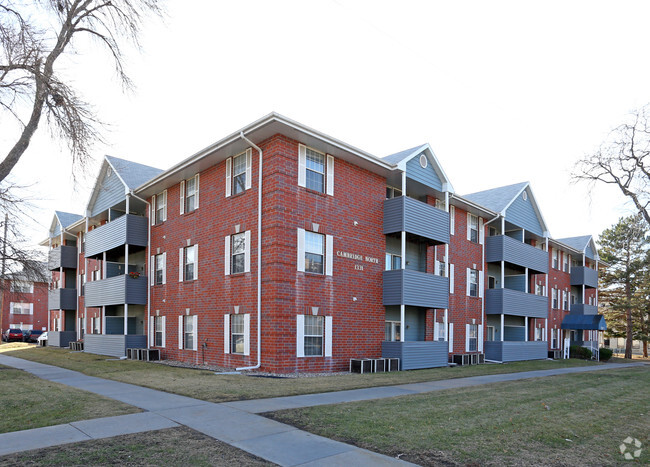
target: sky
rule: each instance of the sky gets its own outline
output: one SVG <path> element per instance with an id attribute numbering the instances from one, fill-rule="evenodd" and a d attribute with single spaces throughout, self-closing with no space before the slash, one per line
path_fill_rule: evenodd
<path id="1" fill-rule="evenodd" d="M 236 130 L 274 111 L 380 157 L 428 142 L 459 195 L 529 180 L 552 237 L 556 238 L 599 233 L 633 210 L 613 187 L 572 184 L 569 177 L 575 161 L 593 152 L 631 111 L 650 102 L 650 62 L 648 58 L 650 2 L 644 1 L 356 1 L 340 0 L 262 1 L 168 0 L 166 17 L 148 19 L 141 34 L 141 50 L 126 47 L 127 70 L 137 87 L 134 92 L 124 93 L 111 67 L 110 59 L 95 42 L 78 41 L 73 55 L 66 57 L 57 71 L 75 84 L 107 126 L 103 144 L 96 144 L 87 177 L 73 183 L 70 158 L 64 145 L 51 138 L 44 123 L 12 175 L 17 183 L 30 184 L 38 223 L 30 231 L 35 243 L 45 238 L 55 209 L 83 214 L 104 153 L 165 169 Z M 0 116 L 0 149 L 4 154 L 15 138 Z"/>

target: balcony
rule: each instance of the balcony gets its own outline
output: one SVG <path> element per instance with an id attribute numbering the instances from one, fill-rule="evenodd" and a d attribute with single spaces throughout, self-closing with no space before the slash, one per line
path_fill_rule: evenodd
<path id="1" fill-rule="evenodd" d="M 544 341 L 486 341 L 484 344 L 485 359 L 501 362 L 507 362 L 542 359 L 546 359 L 548 355 L 548 342 Z"/>
<path id="2" fill-rule="evenodd" d="M 147 302 L 147 276 L 141 276 L 137 278 L 133 278 L 127 275 L 120 275 L 97 281 L 88 282 L 85 286 L 85 307 L 92 307 L 127 304 L 145 305 Z"/>
<path id="3" fill-rule="evenodd" d="M 573 267 L 572 265 L 571 269 L 570 284 L 578 286 L 583 285 L 587 287 L 593 288 L 597 288 L 598 284 L 598 273 L 596 270 L 586 267 Z"/>
<path id="4" fill-rule="evenodd" d="M 572 304 L 570 312 L 573 314 L 590 315 L 594 315 L 598 314 L 598 308 L 597 306 L 582 304 Z"/>
<path id="5" fill-rule="evenodd" d="M 486 300 L 485 305 L 485 310 L 486 314 L 502 314 L 538 318 L 547 318 L 548 308 L 548 297 L 536 295 L 506 288 L 500 289 L 488 289 L 485 293 Z"/>
<path id="6" fill-rule="evenodd" d="M 48 310 L 77 310 L 77 288 L 59 288 L 59 289 L 48 290 Z"/>
<path id="7" fill-rule="evenodd" d="M 400 270 L 389 270 L 383 272 L 383 305 L 387 306 L 392 305 L 407 305 L 428 308 L 434 308 L 443 309 L 448 308 L 449 298 L 449 278 L 407 269 Z"/>
<path id="8" fill-rule="evenodd" d="M 538 273 L 547 274 L 549 269 L 547 252 L 534 247 L 504 235 L 492 236 L 486 238 L 486 262 L 497 262 L 504 261 L 522 267 L 526 267 Z"/>
<path id="9" fill-rule="evenodd" d="M 438 367 L 446 367 L 448 364 L 448 342 L 442 341 L 425 341 L 395 342 L 384 341 L 382 344 L 382 358 L 400 358 L 400 370 L 405 370 L 420 369 Z"/>
<path id="10" fill-rule="evenodd" d="M 77 247 L 69 246 L 61 246 L 50 250 L 48 254 L 48 268 L 50 271 L 57 270 L 62 267 L 76 269 L 77 267 Z"/>
<path id="11" fill-rule="evenodd" d="M 388 234 L 404 231 L 429 239 L 441 244 L 448 244 L 450 239 L 449 228 L 449 215 L 448 213 L 427 204 L 405 196 L 384 200 L 384 210 L 383 233 Z"/>
<path id="12" fill-rule="evenodd" d="M 130 214 L 126 214 L 113 221 L 99 227 L 87 233 L 86 238 L 85 251 L 86 257 L 92 257 L 126 244 L 145 247 L 147 246 L 148 234 L 148 223 L 147 218 Z"/>
<path id="13" fill-rule="evenodd" d="M 118 357 L 125 357 L 127 348 L 145 348 L 147 345 L 147 335 L 113 335 L 91 334 L 85 334 L 84 339 L 84 352 L 88 353 Z"/>

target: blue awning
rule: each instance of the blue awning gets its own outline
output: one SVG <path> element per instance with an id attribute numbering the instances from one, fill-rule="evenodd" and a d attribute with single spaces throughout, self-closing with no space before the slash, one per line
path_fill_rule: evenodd
<path id="1" fill-rule="evenodd" d="M 607 326 L 603 315 L 594 315 L 569 314 L 563 320 L 561 326 L 562 329 L 577 330 L 598 330 L 603 331 L 607 329 Z"/>

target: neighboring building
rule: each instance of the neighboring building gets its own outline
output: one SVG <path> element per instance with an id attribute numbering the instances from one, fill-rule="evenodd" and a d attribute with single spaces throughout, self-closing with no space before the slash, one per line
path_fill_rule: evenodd
<path id="1" fill-rule="evenodd" d="M 470 363 L 547 358 L 549 351 L 564 347 L 563 319 L 548 294 L 550 288 L 576 289 L 576 304 L 593 295 L 584 279 L 574 284 L 573 274 L 555 269 L 549 245 L 571 253 L 582 269 L 598 261 L 594 248 L 589 254 L 569 241 L 552 241 L 528 182 L 459 197 L 430 147 L 426 144 L 381 159 L 277 114 L 270 114 L 165 171 L 106 156 L 84 217 L 63 219 L 57 212 L 47 242 L 55 258 L 62 246 L 83 246 L 68 266 L 54 262 L 50 267 L 60 287 L 71 285 L 65 274 L 78 276 L 75 320 L 55 300 L 50 303 L 53 330 L 85 335 L 85 351 L 122 357 L 129 346 L 160 348 L 163 358 L 240 368 L 257 367 L 269 371 L 338 371 L 347 369 L 351 358 L 399 357 L 403 369 L 443 366 L 449 362 Z"/>
<path id="2" fill-rule="evenodd" d="M 4 330 L 11 328 L 17 328 L 24 331 L 36 329 L 47 330 L 48 314 L 47 303 L 48 283 L 31 280 L 25 273 L 15 273 L 7 275 L 2 288 L 2 307 L 0 317 L 0 328 Z"/>

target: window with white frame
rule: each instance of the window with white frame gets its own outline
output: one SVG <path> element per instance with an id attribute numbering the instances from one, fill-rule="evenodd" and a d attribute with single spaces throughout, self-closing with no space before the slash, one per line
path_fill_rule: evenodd
<path id="1" fill-rule="evenodd" d="M 435 202 L 435 206 L 436 208 L 441 210 L 446 211 L 446 204 L 444 199 L 436 199 Z"/>
<path id="2" fill-rule="evenodd" d="M 167 191 L 165 190 L 154 197 L 153 203 L 154 207 L 154 224 L 160 224 L 166 220 L 167 214 Z"/>
<path id="3" fill-rule="evenodd" d="M 323 274 L 324 270 L 325 236 L 316 232 L 306 231 L 305 234 L 305 272 Z"/>
<path id="4" fill-rule="evenodd" d="M 554 288 L 552 290 L 552 307 L 553 309 L 557 309 L 559 308 L 558 299 L 558 289 Z"/>
<path id="5" fill-rule="evenodd" d="M 245 271 L 246 241 L 246 237 L 245 233 L 240 233 L 232 235 L 232 240 L 231 271 L 233 274 L 246 272 Z M 242 322 L 242 330 L 243 328 L 243 320 Z"/>
<path id="6" fill-rule="evenodd" d="M 237 194 L 245 191 L 246 187 L 247 161 L 247 154 L 245 153 L 240 154 L 240 155 L 233 157 L 232 168 L 233 172 L 232 176 L 233 178 L 233 182 L 232 193 Z"/>
<path id="7" fill-rule="evenodd" d="M 181 315 L 179 318 L 179 348 L 189 350 L 197 350 L 197 315 Z"/>
<path id="8" fill-rule="evenodd" d="M 29 303 L 20 303 L 12 302 L 10 308 L 12 314 L 17 315 L 33 315 L 33 304 Z"/>
<path id="9" fill-rule="evenodd" d="M 190 281 L 198 279 L 198 244 L 179 249 L 179 261 L 180 265 L 179 274 L 179 281 Z"/>
<path id="10" fill-rule="evenodd" d="M 401 256 L 396 254 L 386 253 L 386 270 L 396 270 L 401 269 Z"/>
<path id="11" fill-rule="evenodd" d="M 559 330 L 557 329 L 551 329 L 551 348 L 555 348 L 554 349 L 559 347 L 558 344 Z"/>
<path id="12" fill-rule="evenodd" d="M 537 284 L 536 282 L 535 287 L 535 294 L 541 296 L 545 296 L 545 286 L 541 284 Z"/>
<path id="13" fill-rule="evenodd" d="M 154 346 L 159 347 L 165 347 L 165 328 L 166 322 L 165 316 L 154 316 Z"/>
<path id="14" fill-rule="evenodd" d="M 453 235 L 455 234 L 455 206 L 450 206 L 449 215 L 450 213 L 450 234 Z"/>
<path id="15" fill-rule="evenodd" d="M 401 321 L 394 321 L 387 320 L 385 323 L 385 341 L 401 341 Z"/>
<path id="16" fill-rule="evenodd" d="M 468 350 L 471 352 L 474 352 L 478 350 L 478 324 L 468 324 L 467 327 Z"/>
<path id="17" fill-rule="evenodd" d="M 389 199 L 395 198 L 397 197 L 401 197 L 403 193 L 401 189 L 390 186 L 386 186 L 386 198 Z"/>
<path id="18" fill-rule="evenodd" d="M 559 250 L 555 249 L 553 249 L 552 256 L 552 267 L 555 269 L 559 269 Z"/>
<path id="19" fill-rule="evenodd" d="M 244 355 L 250 355 L 250 313 L 239 314 L 228 314 L 224 315 L 224 353 L 228 353 Z"/>
<path id="20" fill-rule="evenodd" d="M 319 356 L 332 357 L 332 317 L 328 316 L 310 315 L 297 315 L 297 357 L 314 357 Z"/>
<path id="21" fill-rule="evenodd" d="M 474 243 L 479 243 L 479 223 L 478 216 L 468 213 L 468 240 Z"/>
<path id="22" fill-rule="evenodd" d="M 235 354 L 244 354 L 244 340 L 245 336 L 244 327 L 244 314 L 235 314 L 231 316 L 231 352 Z"/>
<path id="23" fill-rule="evenodd" d="M 563 271 L 565 272 L 569 272 L 569 254 L 568 256 L 565 252 L 563 255 Z"/>
<path id="24" fill-rule="evenodd" d="M 60 331 L 61 331 L 61 322 L 60 318 L 54 318 L 53 321 L 53 327 L 55 332 Z"/>
<path id="25" fill-rule="evenodd" d="M 567 310 L 569 310 L 569 295 L 566 291 L 562 291 L 562 295 L 563 303 L 562 309 L 566 311 Z"/>
<path id="26" fill-rule="evenodd" d="M 33 283 L 31 282 L 17 281 L 12 281 L 11 284 L 11 292 L 22 293 L 33 293 Z"/>
<path id="27" fill-rule="evenodd" d="M 493 326 L 487 326 L 486 329 L 487 337 L 486 335 L 486 340 L 489 341 L 494 341 L 495 339 L 495 327 Z"/>
<path id="28" fill-rule="evenodd" d="M 180 182 L 180 214 L 188 213 L 196 210 L 199 206 L 199 174 L 197 174 L 193 177 Z"/>
<path id="29" fill-rule="evenodd" d="M 543 328 L 537 327 L 535 327 L 535 341 L 543 341 Z"/>
<path id="30" fill-rule="evenodd" d="M 468 291 L 469 291 L 468 295 L 472 297 L 479 297 L 479 271 L 475 269 L 469 269 L 468 278 L 469 283 L 468 286 Z"/>
<path id="31" fill-rule="evenodd" d="M 299 145 L 299 164 L 298 185 L 322 193 L 333 195 L 334 167 L 334 158 L 330 156 L 303 145 Z"/>
<path id="32" fill-rule="evenodd" d="M 161 253 L 163 254 L 158 254 L 154 256 L 154 285 L 161 285 L 166 283 L 166 253 Z"/>
<path id="33" fill-rule="evenodd" d="M 100 334 L 101 332 L 101 318 L 99 317 L 92 317 L 91 320 L 92 334 Z"/>

